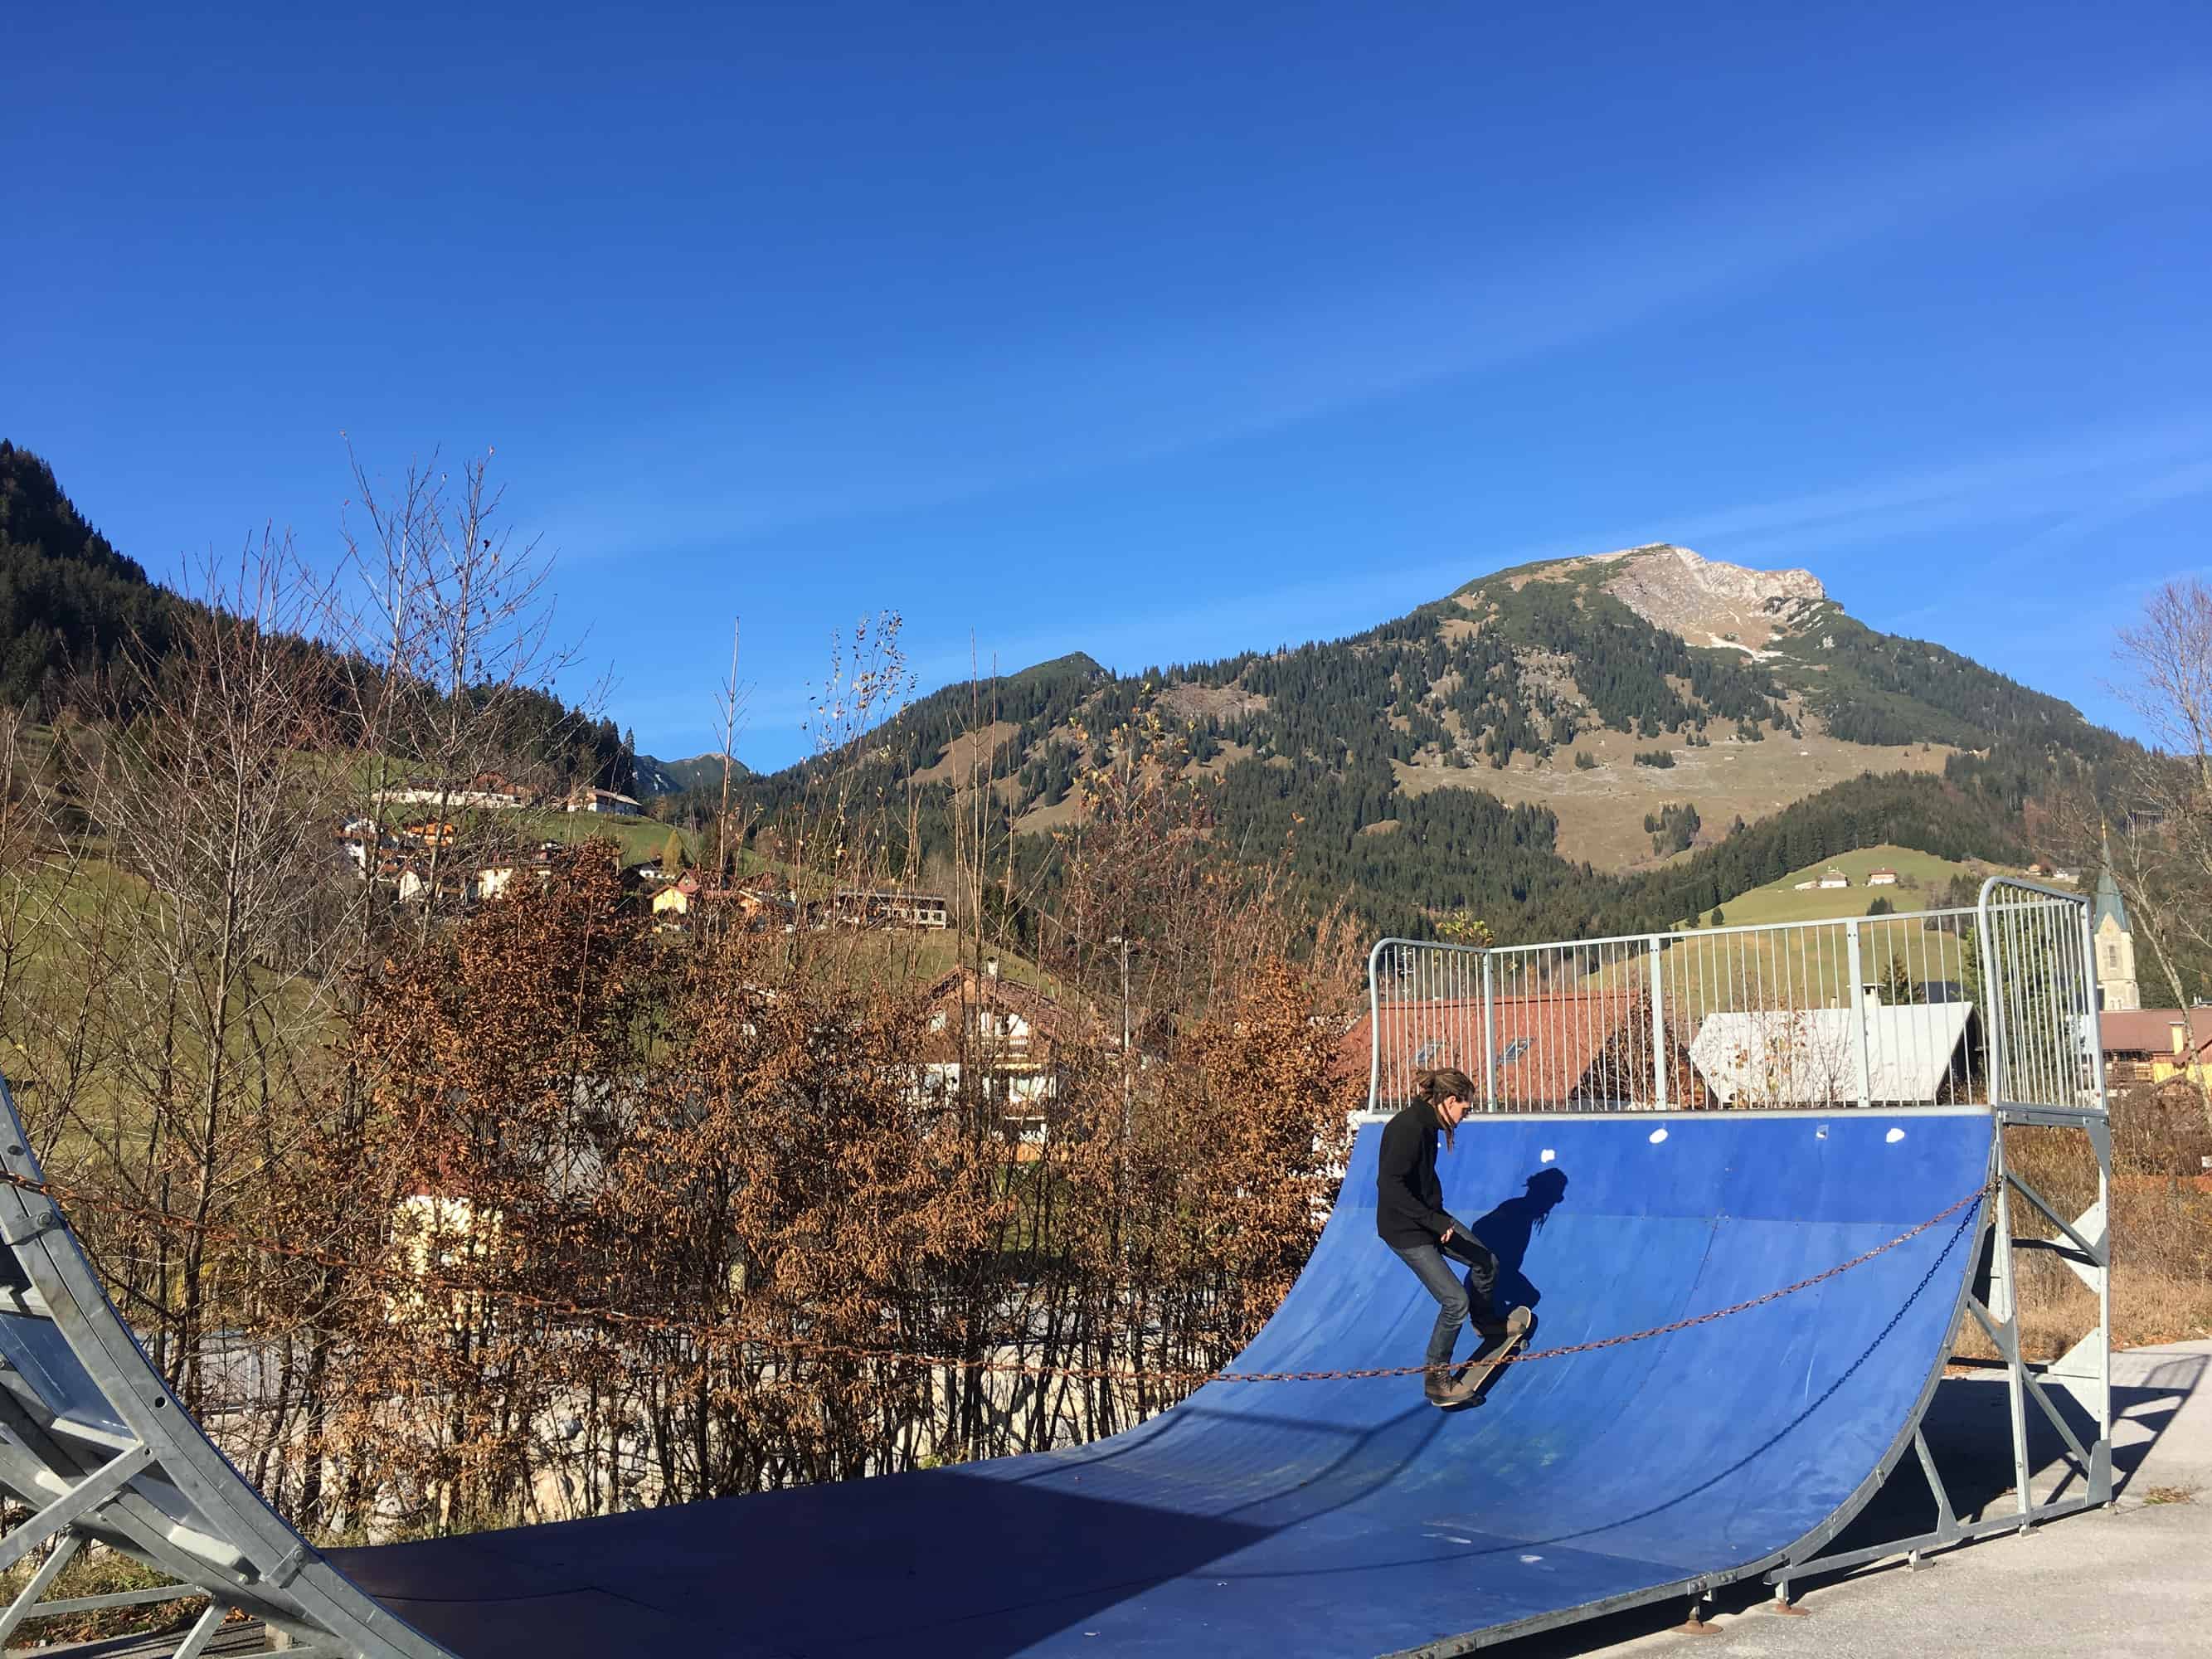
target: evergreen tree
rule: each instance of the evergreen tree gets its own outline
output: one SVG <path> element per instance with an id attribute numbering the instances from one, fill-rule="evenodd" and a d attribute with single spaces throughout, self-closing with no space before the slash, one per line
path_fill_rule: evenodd
<path id="1" fill-rule="evenodd" d="M 1907 967 L 1897 954 L 1892 952 L 1882 971 L 1879 982 L 1879 994 L 1885 1004 L 1894 1006 L 1906 1006 L 1922 1000 L 1922 993 L 1913 980 Z"/>

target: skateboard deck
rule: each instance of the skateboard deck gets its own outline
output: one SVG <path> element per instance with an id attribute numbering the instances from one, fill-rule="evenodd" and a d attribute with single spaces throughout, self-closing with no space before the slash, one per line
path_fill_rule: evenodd
<path id="1" fill-rule="evenodd" d="M 1507 1334 L 1486 1353 L 1480 1351 L 1475 1358 L 1470 1359 L 1455 1377 L 1441 1404 L 1447 1408 L 1463 1407 L 1477 1403 L 1483 1386 L 1501 1364 L 1524 1344 L 1534 1322 L 1533 1315 L 1527 1307 L 1516 1307 L 1507 1316 Z"/>

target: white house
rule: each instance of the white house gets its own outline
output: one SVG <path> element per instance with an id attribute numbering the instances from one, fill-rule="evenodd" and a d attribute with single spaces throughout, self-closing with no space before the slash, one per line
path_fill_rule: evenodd
<path id="1" fill-rule="evenodd" d="M 1839 870 L 1831 867 L 1817 881 L 1818 888 L 1824 890 L 1849 888 L 1851 884 L 1849 877 Z"/>
<path id="2" fill-rule="evenodd" d="M 1893 885 L 1899 883 L 1899 873 L 1893 869 L 1879 868 L 1869 872 L 1867 878 L 1867 885 L 1871 886 Z"/>
<path id="3" fill-rule="evenodd" d="M 356 818 L 346 823 L 338 832 L 338 839 L 345 854 L 365 878 L 370 869 L 372 850 L 396 844 L 384 834 L 379 823 L 372 818 Z"/>
<path id="4" fill-rule="evenodd" d="M 471 809 L 494 811 L 518 809 L 526 804 L 521 793 L 514 790 L 468 787 L 441 788 L 412 787 L 379 792 L 377 799 L 382 805 L 440 805 L 451 810 Z"/>
<path id="5" fill-rule="evenodd" d="M 950 905 L 945 896 L 910 891 L 838 889 L 834 898 L 840 914 L 848 920 L 871 926 L 904 926 L 927 929 L 942 929 L 950 926 Z"/>
<path id="6" fill-rule="evenodd" d="M 635 799 L 609 790 L 592 788 L 571 796 L 566 803 L 566 811 L 631 817 L 641 816 L 641 805 Z"/>
<path id="7" fill-rule="evenodd" d="M 1879 987 L 1863 988 L 1858 1006 L 1711 1013 L 1704 1018 L 1689 1048 L 1692 1061 L 1723 1104 L 1759 1108 L 1856 1103 L 1863 1093 L 1871 1103 L 1931 1103 L 1944 1099 L 1969 1076 L 1969 1056 L 1963 1051 L 1973 1006 L 1962 1000 L 1891 1006 L 1880 1002 Z M 1865 1047 L 1863 1077 L 1859 1050 L 1862 1030 Z"/>
<path id="8" fill-rule="evenodd" d="M 512 865 L 482 867 L 475 874 L 474 894 L 478 900 L 487 901 L 496 898 L 506 893 L 518 874 L 518 866 Z M 541 882 L 547 873 L 541 867 L 539 872 Z"/>
<path id="9" fill-rule="evenodd" d="M 1033 987 L 1000 980 L 994 961 L 980 976 L 969 969 L 956 969 L 939 980 L 928 993 L 933 1005 L 917 1058 L 917 1097 L 927 1099 L 945 1097 L 959 1091 L 966 1066 L 976 1073 L 969 1080 L 985 1097 L 997 1104 L 1018 1143 L 1034 1148 L 1042 1139 L 1047 1104 L 1058 1096 L 1060 1075 L 1054 1051 L 1068 1017 L 1061 1005 Z"/>

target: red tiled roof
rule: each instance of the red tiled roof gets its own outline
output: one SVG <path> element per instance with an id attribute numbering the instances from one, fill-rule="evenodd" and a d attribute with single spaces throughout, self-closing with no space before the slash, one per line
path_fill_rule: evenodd
<path id="1" fill-rule="evenodd" d="M 977 974 L 969 966 L 952 969 L 932 984 L 926 994 L 927 1003 L 944 1024 L 925 1033 L 921 1057 L 934 1062 L 960 1058 L 964 1037 L 958 1027 L 965 1016 L 986 1010 L 1001 1018 L 1018 1017 L 1028 1029 L 1016 1059 L 1039 1059 L 1075 1029 L 1073 1018 L 1067 1006 L 1035 987 L 1018 981 Z"/>
<path id="2" fill-rule="evenodd" d="M 1517 1102 L 1560 1101 L 1616 1093 L 1607 1064 L 1650 1066 L 1644 1033 L 1650 1019 L 1648 994 L 1624 992 L 1497 998 L 1491 1006 L 1490 1038 L 1499 1093 Z M 1382 1057 L 1385 1079 L 1446 1066 L 1461 1068 L 1480 1085 L 1485 1068 L 1480 999 L 1429 1000 L 1399 1006 L 1401 1017 L 1384 1019 L 1387 1048 Z M 1347 1031 L 1339 1051 L 1353 1071 L 1366 1071 L 1373 1054 L 1370 1016 L 1363 1014 Z"/>
<path id="3" fill-rule="evenodd" d="M 2177 1009 L 2154 1009 L 2103 1012 L 2099 1015 L 2100 1042 L 2105 1053 L 2142 1053 L 2155 1055 L 2171 1055 L 2174 1053 L 2173 1025 L 2187 1021 L 2190 1048 L 2199 1051 L 2212 1044 L 2212 1007 L 2200 1006 L 2185 1012 Z"/>

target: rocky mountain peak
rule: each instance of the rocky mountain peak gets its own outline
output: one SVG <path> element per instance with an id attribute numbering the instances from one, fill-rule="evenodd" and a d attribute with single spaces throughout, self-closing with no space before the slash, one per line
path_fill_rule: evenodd
<path id="1" fill-rule="evenodd" d="M 1573 562 L 1577 564 L 1614 566 L 1603 589 L 1653 625 L 1679 635 L 1692 645 L 1741 648 L 1755 655 L 1777 635 L 1797 625 L 1828 598 L 1820 580 L 1805 568 L 1765 571 L 1706 558 L 1691 550 L 1669 544 L 1656 544 Z"/>

